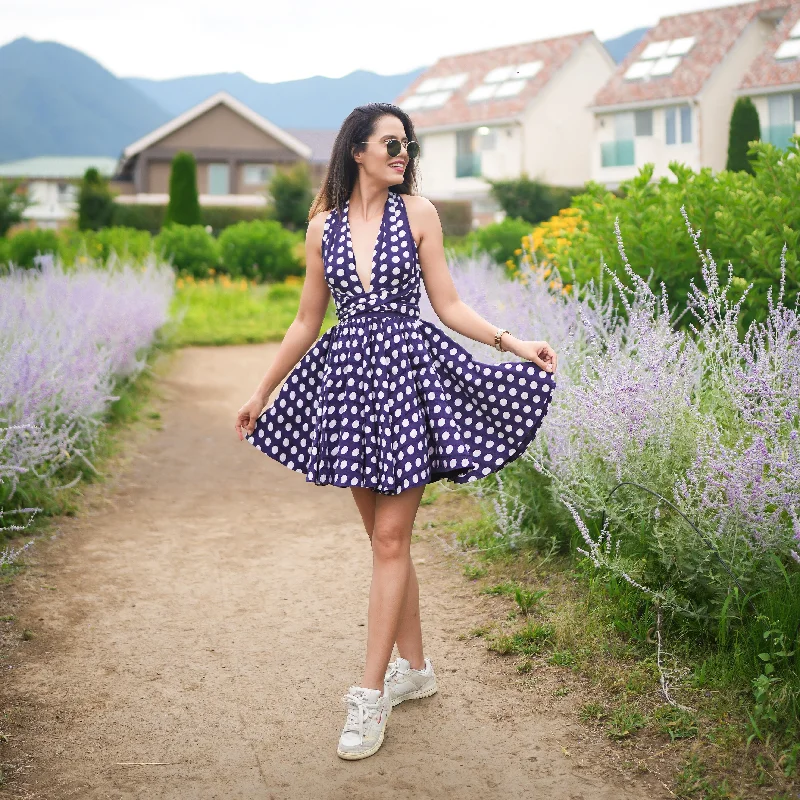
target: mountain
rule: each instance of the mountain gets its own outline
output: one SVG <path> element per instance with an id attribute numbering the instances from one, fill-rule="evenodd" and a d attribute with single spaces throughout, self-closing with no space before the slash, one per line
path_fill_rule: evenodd
<path id="1" fill-rule="evenodd" d="M 369 102 L 391 102 L 426 68 L 420 68 L 403 74 L 384 76 L 372 72 L 359 70 L 337 79 L 318 76 L 304 79 L 273 83 L 260 83 L 241 73 L 223 73 L 162 80 L 131 78 L 127 79 L 130 84 L 173 115 L 177 115 L 219 91 L 224 90 L 281 127 L 308 128 L 338 128 L 344 118 L 355 106 Z"/>
<path id="2" fill-rule="evenodd" d="M 604 45 L 616 63 L 621 63 L 632 49 L 635 47 L 647 32 L 650 28 L 638 28 L 613 39 L 605 41 Z"/>
<path id="3" fill-rule="evenodd" d="M 81 52 L 54 42 L 36 42 L 28 38 L 20 38 L 0 48 L 0 161 L 18 159 L 40 155 L 100 155 L 117 156 L 126 145 L 167 121 L 171 116 L 152 100 Z"/>

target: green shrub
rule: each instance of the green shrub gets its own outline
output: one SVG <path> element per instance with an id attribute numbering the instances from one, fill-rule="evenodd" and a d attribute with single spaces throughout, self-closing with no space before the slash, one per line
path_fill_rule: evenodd
<path id="1" fill-rule="evenodd" d="M 117 203 L 114 208 L 113 225 L 147 231 L 154 236 L 159 233 L 163 225 L 166 212 L 166 206 L 149 204 L 123 204 Z"/>
<path id="2" fill-rule="evenodd" d="M 61 256 L 67 264 L 73 263 L 75 259 L 84 256 L 107 261 L 113 250 L 120 258 L 129 257 L 137 262 L 143 260 L 153 248 L 153 240 L 149 232 L 123 227 L 110 227 L 97 231 L 62 231 L 58 234 L 61 241 Z"/>
<path id="3" fill-rule="evenodd" d="M 233 277 L 245 277 L 249 279 L 270 280 L 281 280 L 289 275 L 302 275 L 302 269 L 294 253 L 296 237 L 273 220 L 238 223 L 225 229 L 219 237 L 220 258 L 222 265 L 222 270 L 227 272 Z"/>
<path id="4" fill-rule="evenodd" d="M 96 168 L 90 167 L 86 171 L 81 182 L 78 197 L 78 229 L 83 230 L 97 230 L 112 224 L 114 209 L 114 201 L 113 194 L 106 179 L 101 176 Z"/>
<path id="5" fill-rule="evenodd" d="M 24 210 L 29 206 L 29 200 L 27 190 L 19 180 L 0 180 L 0 237 L 4 237 L 12 226 L 22 221 Z"/>
<path id="6" fill-rule="evenodd" d="M 271 198 L 271 204 L 268 210 L 269 218 L 277 221 L 291 230 L 301 229 L 305 231 L 310 206 L 314 198 L 308 165 L 304 162 L 298 162 L 287 170 L 277 170 L 268 187 L 268 191 Z"/>
<path id="7" fill-rule="evenodd" d="M 468 200 L 437 200 L 432 202 L 438 213 L 441 223 L 444 237 L 464 237 L 472 231 L 472 203 Z"/>
<path id="8" fill-rule="evenodd" d="M 524 173 L 519 179 L 489 181 L 492 194 L 508 217 L 519 218 L 531 224 L 536 224 L 551 217 L 563 208 L 568 207 L 573 196 L 579 190 L 548 185 L 531 179 Z"/>
<path id="9" fill-rule="evenodd" d="M 181 151 L 174 156 L 171 167 L 169 187 L 169 200 L 164 221 L 165 225 L 174 223 L 187 226 L 199 225 L 201 220 L 197 186 L 195 157 L 190 152 Z"/>
<path id="10" fill-rule="evenodd" d="M 760 124 L 757 110 L 750 97 L 739 97 L 736 102 L 731 115 L 729 135 L 729 142 L 726 169 L 736 171 L 754 172 L 753 167 L 748 157 L 749 143 L 761 139 Z"/>
<path id="11" fill-rule="evenodd" d="M 189 226 L 174 224 L 166 226 L 154 240 L 154 245 L 156 252 L 171 260 L 175 268 L 179 271 L 191 274 L 197 278 L 208 277 L 210 268 L 217 268 L 219 261 L 219 246 L 217 240 L 207 233 L 204 227 L 199 225 Z"/>
<path id="12" fill-rule="evenodd" d="M 29 268 L 35 266 L 34 259 L 39 254 L 51 253 L 55 255 L 60 255 L 60 241 L 55 231 L 46 229 L 32 229 L 17 232 L 9 241 L 8 250 L 8 257 L 11 262 L 20 267 Z"/>
<path id="13" fill-rule="evenodd" d="M 219 234 L 223 230 L 240 222 L 246 222 L 266 219 L 266 207 L 211 206 L 201 206 L 201 223 L 205 226 L 211 226 L 215 234 Z"/>
<path id="14" fill-rule="evenodd" d="M 508 217 L 499 223 L 494 223 L 475 230 L 466 238 L 465 244 L 467 248 L 475 247 L 490 254 L 497 263 L 502 264 L 515 258 L 515 253 L 520 249 L 522 237 L 531 233 L 531 225 L 524 220 Z"/>

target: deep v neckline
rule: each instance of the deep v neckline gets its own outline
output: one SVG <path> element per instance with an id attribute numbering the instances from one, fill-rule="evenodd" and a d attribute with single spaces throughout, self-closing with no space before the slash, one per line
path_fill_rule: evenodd
<path id="1" fill-rule="evenodd" d="M 374 290 L 374 286 L 376 275 L 376 263 L 377 253 L 383 231 L 387 210 L 392 193 L 389 193 L 386 200 L 374 246 L 372 250 L 372 255 L 370 267 L 369 284 L 370 289 L 366 289 L 357 270 L 355 249 L 353 245 L 352 232 L 349 216 L 350 199 L 348 199 L 345 206 L 345 221 L 347 236 L 351 252 L 353 253 L 352 266 L 357 284 L 364 294 L 372 294 Z"/>

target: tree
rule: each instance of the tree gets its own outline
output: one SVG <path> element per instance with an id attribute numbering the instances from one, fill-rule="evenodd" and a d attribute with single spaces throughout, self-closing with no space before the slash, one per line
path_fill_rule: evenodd
<path id="1" fill-rule="evenodd" d="M 744 171 L 754 174 L 753 166 L 748 156 L 749 142 L 761 139 L 760 124 L 757 110 L 749 97 L 741 97 L 736 100 L 731 116 L 730 124 L 728 153 L 726 169 L 732 171 Z"/>
<path id="2" fill-rule="evenodd" d="M 195 157 L 190 153 L 183 151 L 176 154 L 172 161 L 169 188 L 169 201 L 165 217 L 164 224 L 175 223 L 185 225 L 201 225 L 201 217 L 197 186 Z"/>
<path id="3" fill-rule="evenodd" d="M 563 208 L 568 207 L 575 192 L 567 188 L 551 186 L 531 179 L 525 173 L 518 179 L 489 181 L 492 194 L 508 217 L 523 219 L 530 224 L 534 225 L 555 215 Z"/>
<path id="4" fill-rule="evenodd" d="M 22 220 L 24 210 L 30 205 L 27 193 L 20 181 L 0 181 L 0 237 L 4 237 L 10 228 Z"/>
<path id="5" fill-rule="evenodd" d="M 101 176 L 96 168 L 90 167 L 86 171 L 81 182 L 78 197 L 78 229 L 83 230 L 97 230 L 111 225 L 114 211 L 114 197 L 106 179 Z"/>
<path id="6" fill-rule="evenodd" d="M 268 192 L 272 199 L 272 203 L 268 216 L 276 220 L 286 227 L 293 230 L 304 229 L 307 225 L 307 220 L 309 209 L 314 198 L 313 194 L 309 169 L 305 162 L 298 162 L 290 170 L 278 170 L 269 185 Z"/>

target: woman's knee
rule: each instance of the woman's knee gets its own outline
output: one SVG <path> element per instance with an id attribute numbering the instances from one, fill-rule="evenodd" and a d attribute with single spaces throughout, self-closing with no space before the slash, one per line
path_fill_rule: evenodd
<path id="1" fill-rule="evenodd" d="M 408 557 L 410 550 L 410 537 L 406 531 L 399 527 L 380 525 L 376 525 L 373 530 L 371 538 L 373 552 L 376 557 L 385 560 L 390 560 Z"/>

